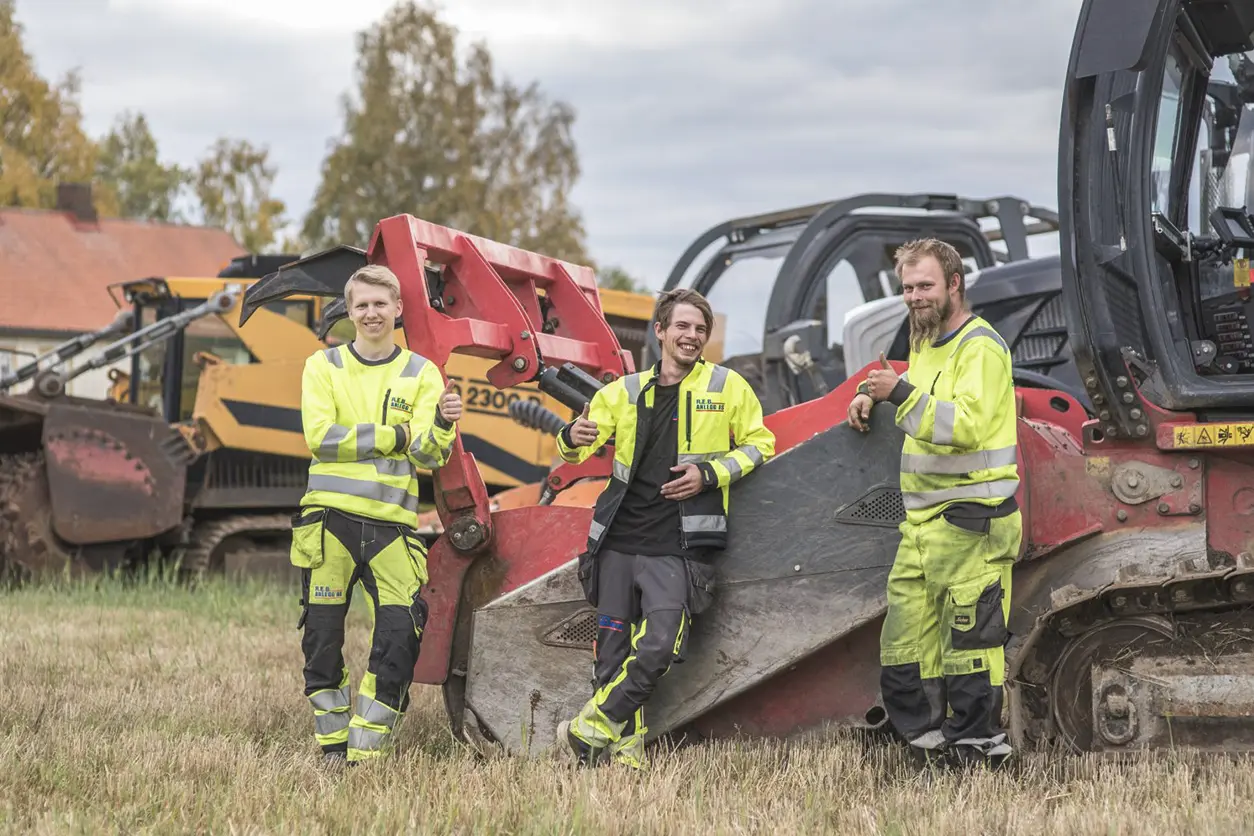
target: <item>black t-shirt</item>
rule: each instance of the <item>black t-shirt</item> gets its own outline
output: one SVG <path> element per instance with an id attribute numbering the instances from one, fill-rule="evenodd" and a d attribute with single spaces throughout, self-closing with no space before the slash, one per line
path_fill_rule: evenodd
<path id="1" fill-rule="evenodd" d="M 680 536 L 681 528 L 680 502 L 663 498 L 660 492 L 662 485 L 679 476 L 670 470 L 678 461 L 678 421 L 679 383 L 672 386 L 653 386 L 654 400 L 647 437 L 637 437 L 637 444 L 644 444 L 640 464 L 614 517 L 604 542 L 604 547 L 626 553 L 656 556 L 690 554 L 682 548 Z"/>

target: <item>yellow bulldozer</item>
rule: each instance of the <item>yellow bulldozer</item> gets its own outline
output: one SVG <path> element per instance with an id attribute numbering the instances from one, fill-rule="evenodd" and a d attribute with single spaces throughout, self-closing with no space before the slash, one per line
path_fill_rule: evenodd
<path id="1" fill-rule="evenodd" d="M 67 569 L 90 571 L 148 561 L 180 559 L 184 573 L 286 574 L 291 515 L 305 489 L 310 454 L 303 438 L 300 411 L 301 374 L 305 359 L 319 348 L 353 338 L 351 322 L 327 314 L 325 298 L 298 295 L 264 306 L 243 327 L 237 323 L 244 290 L 276 265 L 250 257 L 239 259 L 215 277 L 148 278 L 110 287 L 120 316 L 100 331 L 75 338 L 0 380 L 0 574 L 23 576 Z M 459 356 L 447 368 L 467 406 L 460 428 L 465 448 L 474 455 L 490 494 L 515 490 L 529 497 L 542 485 L 556 458 L 555 442 L 543 419 L 565 409 L 531 383 L 500 391 L 487 382 L 488 359 Z M 602 303 L 619 339 L 639 363 L 654 302 L 648 295 L 603 289 Z M 107 402 L 65 395 L 65 384 L 75 376 L 112 365 Z M 30 392 L 9 395 L 6 389 L 30 381 Z"/>

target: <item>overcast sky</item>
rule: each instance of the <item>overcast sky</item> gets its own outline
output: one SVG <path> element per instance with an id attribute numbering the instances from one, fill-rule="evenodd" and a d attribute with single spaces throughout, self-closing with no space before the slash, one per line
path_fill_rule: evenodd
<path id="1" fill-rule="evenodd" d="M 575 131 L 584 172 L 573 198 L 584 215 L 591 253 L 600 263 L 617 263 L 657 288 L 686 245 L 707 227 L 732 217 L 825 200 L 867 190 L 959 192 L 973 197 L 1013 192 L 1050 207 L 1056 204 L 1056 151 L 1062 83 L 1079 0 L 632 0 L 445 0 L 444 16 L 470 38 L 487 40 L 501 70 L 520 82 L 537 79 L 550 95 L 569 101 L 579 113 Z M 45 76 L 80 67 L 87 129 L 100 135 L 126 107 L 146 113 L 166 158 L 189 164 L 220 134 L 267 144 L 279 169 L 276 190 L 299 220 L 315 191 L 327 143 L 341 129 L 340 96 L 353 85 L 354 33 L 381 17 L 390 0 L 16 0 L 28 47 Z"/>

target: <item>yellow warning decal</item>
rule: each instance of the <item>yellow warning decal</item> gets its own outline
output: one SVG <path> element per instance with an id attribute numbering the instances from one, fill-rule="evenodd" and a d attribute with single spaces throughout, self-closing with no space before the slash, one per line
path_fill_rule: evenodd
<path id="1" fill-rule="evenodd" d="M 1172 448 L 1200 448 L 1254 446 L 1254 422 L 1240 422 L 1236 423 L 1185 425 L 1177 425 L 1172 428 Z"/>
<path id="2" fill-rule="evenodd" d="M 1247 288 L 1251 286 L 1250 269 L 1250 263 L 1248 258 L 1234 259 L 1234 286 L 1240 288 Z"/>

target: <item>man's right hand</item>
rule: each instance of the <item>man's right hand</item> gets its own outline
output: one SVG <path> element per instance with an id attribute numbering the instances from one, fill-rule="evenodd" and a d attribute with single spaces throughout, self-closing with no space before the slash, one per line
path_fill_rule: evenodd
<path id="1" fill-rule="evenodd" d="M 871 410 L 874 403 L 872 398 L 866 394 L 858 393 L 848 407 L 848 421 L 853 428 L 862 432 L 868 432 L 870 428 L 869 421 Z"/>
<path id="2" fill-rule="evenodd" d="M 588 446 L 596 442 L 599 434 L 598 425 L 589 419 L 589 404 L 585 403 L 582 413 L 572 424 L 569 433 L 573 447 L 581 447 Z"/>

